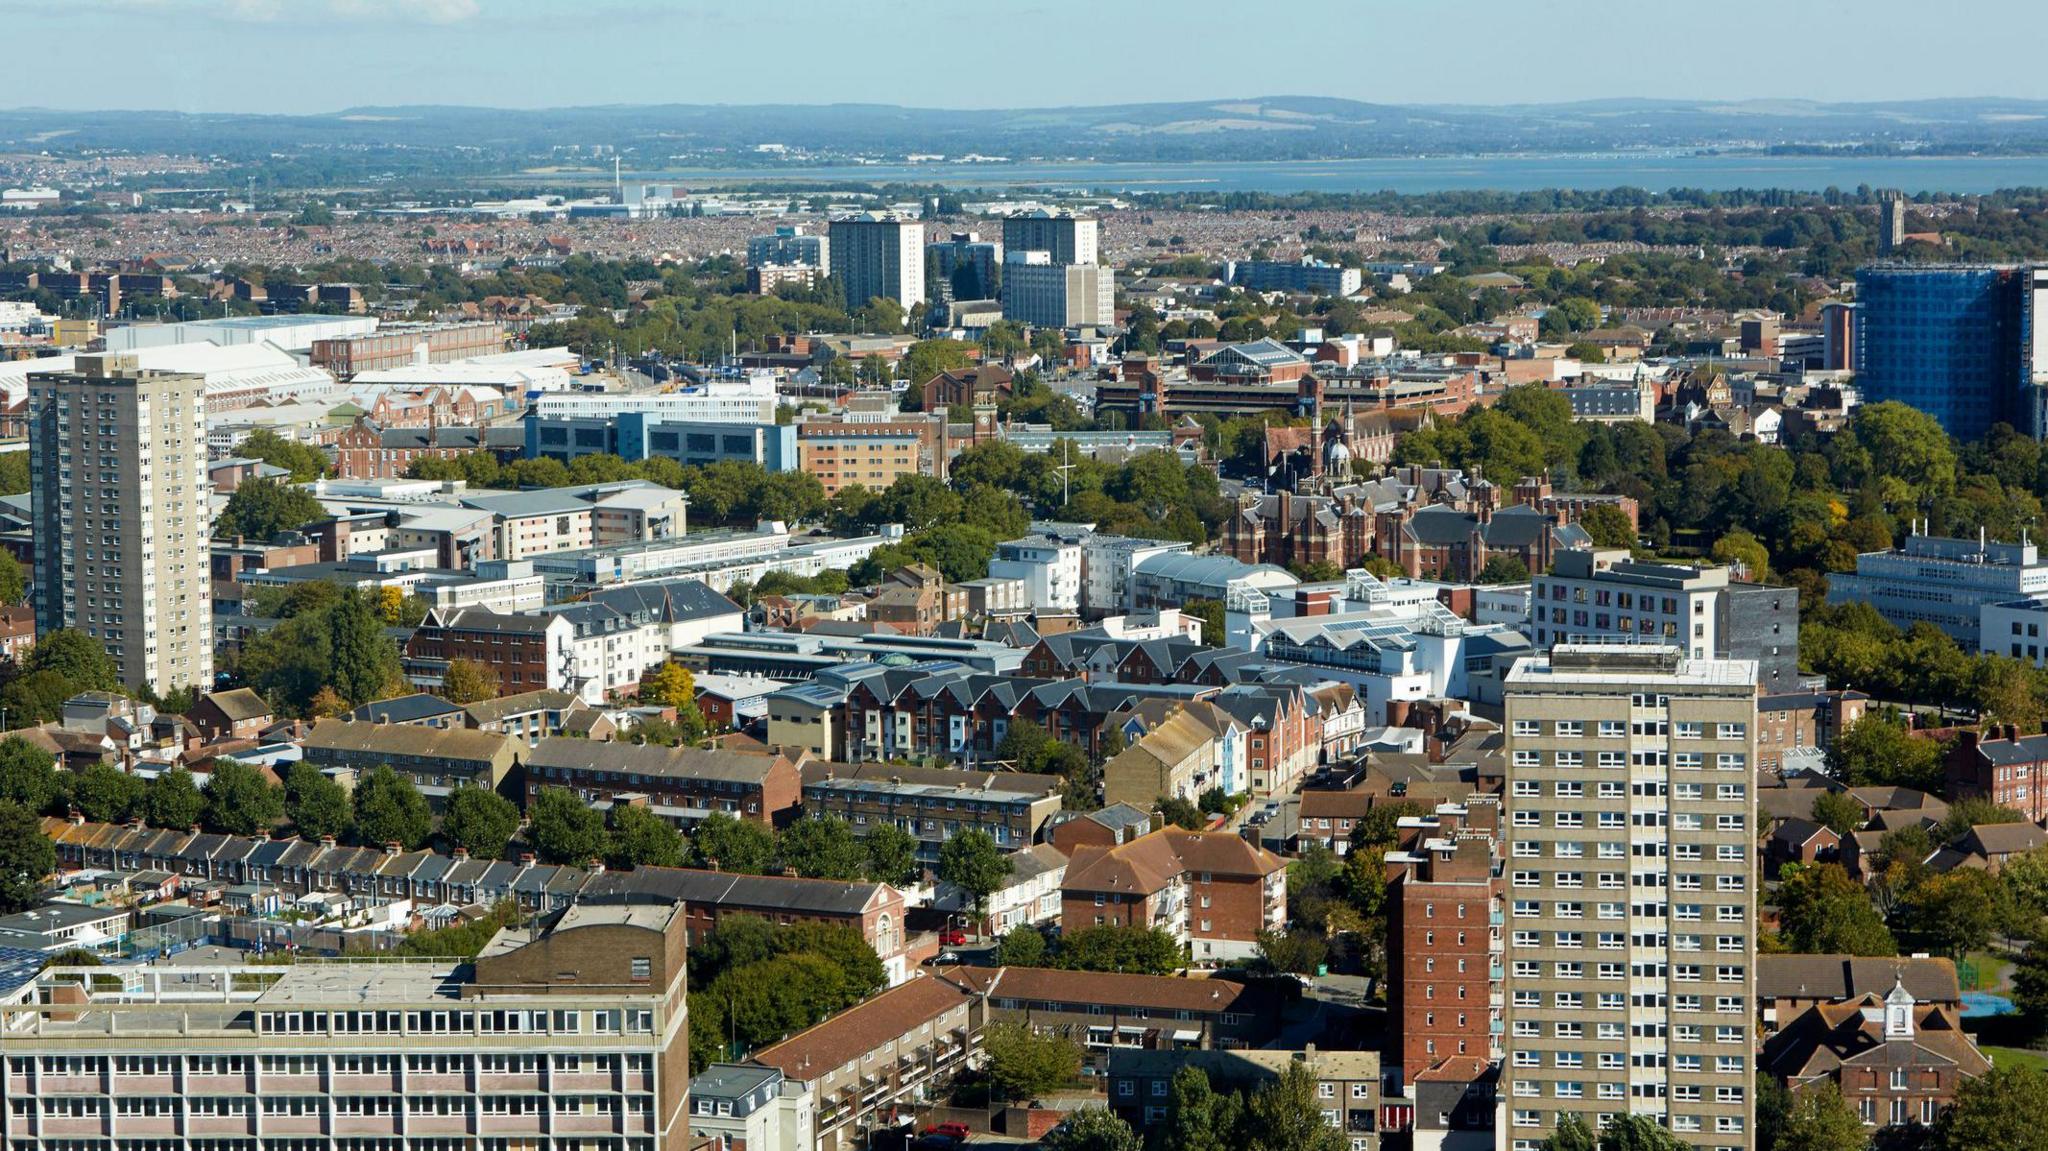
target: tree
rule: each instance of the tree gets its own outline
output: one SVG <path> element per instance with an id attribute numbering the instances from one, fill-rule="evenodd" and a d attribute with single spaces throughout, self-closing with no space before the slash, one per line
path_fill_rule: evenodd
<path id="1" fill-rule="evenodd" d="M 228 540 L 241 538 L 266 544 L 281 533 L 327 517 L 329 513 L 319 501 L 304 490 L 266 479 L 250 479 L 237 485 L 215 522 L 213 534 L 215 539 Z"/>
<path id="2" fill-rule="evenodd" d="M 645 866 L 680 867 L 687 853 L 684 839 L 673 825 L 644 806 L 633 804 L 616 804 L 612 810 L 611 848 L 606 859 L 610 866 L 628 868 Z"/>
<path id="3" fill-rule="evenodd" d="M 1602 1128 L 1598 1145 L 1599 1151 L 1685 1151 L 1687 1146 L 1650 1116 L 1623 1114 L 1611 1118 Z"/>
<path id="4" fill-rule="evenodd" d="M 1039 1142 L 1042 1151 L 1141 1151 L 1141 1140 L 1127 1122 L 1110 1111 L 1100 1108 L 1085 1108 L 1073 1112 Z"/>
<path id="5" fill-rule="evenodd" d="M 281 791 L 261 769 L 230 759 L 217 759 L 203 790 L 206 801 L 204 822 L 208 829 L 219 834 L 246 836 L 267 834 L 284 813 Z"/>
<path id="6" fill-rule="evenodd" d="M 1079 1076 L 1082 1052 L 1072 1041 L 1058 1035 L 1040 1032 L 1026 1024 L 997 1022 L 989 1025 L 984 1034 L 983 1045 L 987 1073 L 992 1084 L 1005 1100 L 1029 1100 L 1069 1083 Z"/>
<path id="7" fill-rule="evenodd" d="M 11 735 L 0 741 L 0 801 L 16 802 L 32 812 L 41 813 L 50 810 L 64 790 L 64 782 L 57 772 L 54 756 L 19 736 Z"/>
<path id="8" fill-rule="evenodd" d="M 316 446 L 286 439 L 270 429 L 258 429 L 245 438 L 236 449 L 241 457 L 261 460 L 289 472 L 288 481 L 292 483 L 304 483 L 319 479 L 329 471 L 329 463 L 324 453 Z"/>
<path id="9" fill-rule="evenodd" d="M 347 790 L 313 764 L 302 760 L 292 765 L 285 774 L 283 803 L 285 814 L 299 835 L 311 839 L 345 836 L 352 825 L 353 807 Z"/>
<path id="10" fill-rule="evenodd" d="M 542 859 L 549 863 L 582 865 L 604 856 L 608 843 L 603 816 L 587 806 L 570 791 L 557 787 L 545 787 L 536 795 L 530 809 L 529 839 Z"/>
<path id="11" fill-rule="evenodd" d="M 495 860 L 502 857 L 512 836 L 518 829 L 521 817 L 518 806 L 492 789 L 481 787 L 461 787 L 451 793 L 447 801 L 441 830 L 443 838 L 450 848 L 461 848 L 474 858 L 482 860 Z"/>
<path id="12" fill-rule="evenodd" d="M 643 696 L 675 710 L 678 743 L 695 745 L 707 735 L 707 724 L 697 703 L 694 675 L 688 668 L 672 661 L 663 664 L 643 685 Z"/>
<path id="13" fill-rule="evenodd" d="M 1912 787 L 1933 792 L 1939 791 L 1942 781 L 1941 746 L 1933 741 L 1913 737 L 1903 722 L 1886 712 L 1868 711 L 1840 733 L 1826 754 L 1830 773 L 1836 778 L 1853 786 L 1882 785 Z"/>
<path id="14" fill-rule="evenodd" d="M 1275 972 L 1303 974 L 1314 974 L 1317 967 L 1325 962 L 1328 952 L 1327 940 L 1321 935 L 1310 931 L 1297 929 L 1289 931 L 1264 930 L 1258 933 L 1257 938 L 1260 957 L 1264 965 Z"/>
<path id="15" fill-rule="evenodd" d="M 121 687 L 117 666 L 99 641 L 73 629 L 60 629 L 39 637 L 22 661 L 24 678 L 45 672 L 60 676 L 71 684 L 73 692 L 93 690 L 118 691 Z"/>
<path id="16" fill-rule="evenodd" d="M 1897 945 L 1861 885 L 1857 884 L 1838 863 L 1822 863 L 1814 865 L 1789 865 L 1784 868 L 1777 897 L 1782 937 L 1791 950 L 1808 954 L 1843 954 L 1881 956 L 1897 955 Z"/>
<path id="17" fill-rule="evenodd" d="M 24 568 L 11 552 L 0 550 L 0 605 L 17 605 L 25 600 L 27 593 L 27 576 Z"/>
<path id="18" fill-rule="evenodd" d="M 432 815 L 427 801 L 411 781 L 399 775 L 387 764 L 380 764 L 358 779 L 353 792 L 354 827 L 358 841 L 371 846 L 395 843 L 411 851 L 427 841 L 432 831 Z"/>
<path id="19" fill-rule="evenodd" d="M 1196 804 L 1182 796 L 1159 797 L 1157 806 L 1163 819 L 1169 824 L 1190 830 L 1203 830 L 1207 825 L 1207 819 Z"/>
<path id="20" fill-rule="evenodd" d="M 467 704 L 497 698 L 500 693 L 500 681 L 496 670 L 488 664 L 478 661 L 458 658 L 450 661 L 444 673 L 441 695 L 452 703 Z"/>
<path id="21" fill-rule="evenodd" d="M 146 822 L 155 827 L 182 831 L 200 825 L 206 810 L 207 800 L 190 772 L 182 767 L 176 767 L 160 774 L 147 784 L 144 804 Z"/>
<path id="22" fill-rule="evenodd" d="M 803 877 L 842 880 L 857 880 L 865 873 L 868 862 L 867 846 L 856 838 L 851 824 L 838 816 L 825 815 L 820 817 L 799 819 L 783 829 L 779 837 L 779 855 L 783 865 Z"/>
<path id="23" fill-rule="evenodd" d="M 1046 936 L 1036 927 L 1026 924 L 1013 928 L 1002 936 L 997 947 L 996 960 L 999 966 L 1043 967 L 1047 949 Z"/>
<path id="24" fill-rule="evenodd" d="M 71 783 L 70 800 L 84 818 L 92 822 L 125 823 L 141 806 L 146 785 L 144 780 L 110 764 L 92 764 L 76 774 Z"/>
<path id="25" fill-rule="evenodd" d="M 1764 544 L 1746 529 L 1737 528 L 1721 536 L 1710 549 L 1710 556 L 1716 563 L 1740 567 L 1747 578 L 1754 582 L 1763 582 L 1769 575 L 1769 554 Z"/>
<path id="26" fill-rule="evenodd" d="M 1215 599 L 1194 599 L 1183 603 L 1181 610 L 1184 616 L 1200 620 L 1202 624 L 1201 641 L 1209 647 L 1220 647 L 1225 642 L 1227 627 L 1225 606 Z"/>
<path id="27" fill-rule="evenodd" d="M 886 822 L 879 822 L 871 825 L 862 842 L 867 855 L 866 876 L 871 881 L 899 887 L 915 884 L 922 875 L 922 867 L 916 858 L 917 840 L 897 824 Z"/>
<path id="28" fill-rule="evenodd" d="M 14 800 L 0 799 L 0 914 L 12 914 L 36 906 L 47 879 L 56 871 L 57 861 L 54 845 L 43 833 L 36 812 Z"/>
<path id="29" fill-rule="evenodd" d="M 1241 1130 L 1243 1105 L 1240 1095 L 1216 1093 L 1206 1071 L 1188 1064 L 1177 1069 L 1168 1086 L 1166 1120 L 1151 1130 L 1153 1151 L 1236 1151 L 1247 1142 Z"/>
<path id="30" fill-rule="evenodd" d="M 1906 889 L 1897 914 L 1902 927 L 1917 948 L 1956 959 L 1987 944 L 2000 918 L 1998 881 L 1985 871 L 1959 868 L 1951 872 L 1926 874 Z"/>
<path id="31" fill-rule="evenodd" d="M 1861 804 L 1845 792 L 1826 790 L 1815 798 L 1811 812 L 1813 821 L 1842 837 L 1846 837 L 1862 827 L 1867 818 L 1865 810 Z"/>
<path id="32" fill-rule="evenodd" d="M 2048 1112 L 2048 1074 L 2029 1066 L 1995 1065 L 1988 1074 L 1963 1081 L 1957 1089 L 1956 1103 L 1935 1123 L 1930 1144 L 1931 1151 L 2048 1151 L 2048 1125 L 2040 1121 Z"/>
<path id="33" fill-rule="evenodd" d="M 1541 1143 L 1541 1151 L 1597 1151 L 1597 1137 L 1578 1112 L 1563 1112 L 1560 1119 L 1550 1135 Z"/>
<path id="34" fill-rule="evenodd" d="M 1637 531 L 1621 508 L 1602 502 L 1587 508 L 1578 517 L 1578 525 L 1587 532 L 1596 546 L 1606 548 L 1631 548 L 1637 543 Z"/>
<path id="35" fill-rule="evenodd" d="M 767 871 L 775 856 L 774 836 L 764 825 L 752 820 L 742 820 L 724 812 L 712 812 L 693 829 L 689 866 L 742 874 L 761 874 Z"/>
<path id="36" fill-rule="evenodd" d="M 1181 943 L 1161 928 L 1105 924 L 1069 929 L 1063 932 L 1055 965 L 1063 969 L 1169 975 L 1187 964 Z"/>
<path id="37" fill-rule="evenodd" d="M 1525 582 L 1530 578 L 1530 572 L 1526 564 L 1518 557 L 1508 553 L 1500 553 L 1490 556 L 1478 575 L 1476 582 L 1483 584 L 1507 584 Z"/>
<path id="38" fill-rule="evenodd" d="M 1348 1145 L 1342 1132 L 1323 1118 L 1323 1107 L 1317 1097 L 1317 1079 L 1305 1061 L 1290 1061 L 1276 1080 L 1268 1082 L 1250 1097 L 1246 1107 L 1246 1146 L 1254 1151 L 1345 1151 Z"/>
<path id="39" fill-rule="evenodd" d="M 979 936 L 988 898 L 1011 872 L 1014 866 L 988 833 L 978 830 L 969 830 L 953 836 L 942 844 L 937 871 L 940 879 L 958 887 L 970 897 L 975 910 L 976 932 Z"/>
<path id="40" fill-rule="evenodd" d="M 404 683 L 396 644 L 385 634 L 383 623 L 364 594 L 352 590 L 343 593 L 328 617 L 330 636 L 330 681 L 338 694 L 354 706 L 389 696 Z"/>
<path id="41" fill-rule="evenodd" d="M 1775 1144 L 1776 1151 L 1865 1151 L 1871 1139 L 1857 1112 L 1844 1101 L 1834 1081 L 1823 1078 L 1817 1083 L 1807 1086 L 1793 1096 Z"/>

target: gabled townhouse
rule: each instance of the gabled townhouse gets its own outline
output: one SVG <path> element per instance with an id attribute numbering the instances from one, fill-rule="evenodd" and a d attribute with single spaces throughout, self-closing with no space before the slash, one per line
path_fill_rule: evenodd
<path id="1" fill-rule="evenodd" d="M 1195 700 L 1182 705 L 1103 766 L 1104 802 L 1145 806 L 1164 799 L 1198 800 L 1202 794 L 1215 788 L 1231 795 L 1245 790 L 1244 740 L 1248 729 L 1224 710 L 1207 701 Z"/>
<path id="2" fill-rule="evenodd" d="M 275 720 L 274 708 L 251 688 L 238 688 L 233 690 L 204 693 L 187 713 L 187 717 L 197 729 L 202 740 L 209 743 L 229 739 L 254 739 Z"/>
<path id="3" fill-rule="evenodd" d="M 471 703 L 462 708 L 463 725 L 477 730 L 508 735 L 531 747 L 547 737 L 560 735 L 571 718 L 591 709 L 575 694 L 559 690 L 539 689 Z"/>
<path id="4" fill-rule="evenodd" d="M 525 756 L 525 800 L 529 807 L 545 787 L 567 788 L 587 803 L 645 802 L 651 811 L 675 823 L 689 827 L 715 811 L 774 828 L 796 819 L 802 784 L 797 766 L 782 755 L 608 742 L 574 738 L 541 739 Z"/>
<path id="5" fill-rule="evenodd" d="M 1103 924 L 1161 928 L 1189 948 L 1194 962 L 1210 965 L 1255 956 L 1259 931 L 1284 929 L 1287 922 L 1286 861 L 1230 832 L 1195 832 L 1168 827 L 1115 847 L 1081 846 L 1071 855 L 1063 887 L 1062 926 L 1066 932 Z"/>
<path id="6" fill-rule="evenodd" d="M 1211 701 L 1248 727 L 1245 743 L 1247 761 L 1247 789 L 1257 796 L 1288 794 L 1318 765 L 1322 750 L 1321 719 L 1310 696 L 1300 685 L 1276 684 L 1268 685 L 1236 685 L 1211 696 Z"/>
<path id="7" fill-rule="evenodd" d="M 405 645 L 407 672 L 416 683 L 436 684 L 450 661 L 461 659 L 486 664 L 496 673 L 502 694 L 517 694 L 540 689 L 566 690 L 571 677 L 557 653 L 570 648 L 575 624 L 559 616 L 504 613 L 480 607 L 448 611 L 430 610 Z"/>

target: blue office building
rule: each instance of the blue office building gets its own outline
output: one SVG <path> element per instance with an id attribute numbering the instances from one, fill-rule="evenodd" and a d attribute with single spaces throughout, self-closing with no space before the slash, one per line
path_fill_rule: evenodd
<path id="1" fill-rule="evenodd" d="M 2033 430 L 2031 375 L 2026 354 L 2031 279 L 2028 269 L 2009 266 L 1921 266 L 1887 265 L 1858 270 L 1857 297 L 1860 315 L 1854 364 L 1856 382 L 1865 402 L 1899 401 L 1934 416 L 1951 435 L 1966 440 L 1981 438 L 1994 422 L 2007 422 L 2024 431 Z"/>
<path id="2" fill-rule="evenodd" d="M 770 471 L 796 470 L 798 462 L 795 426 L 770 423 L 663 419 L 659 413 L 625 412 L 597 417 L 544 417 L 530 413 L 525 422 L 525 455 L 529 458 L 553 458 L 565 463 L 583 455 L 609 453 L 630 461 L 659 457 L 694 467 L 722 461 L 752 462 Z"/>

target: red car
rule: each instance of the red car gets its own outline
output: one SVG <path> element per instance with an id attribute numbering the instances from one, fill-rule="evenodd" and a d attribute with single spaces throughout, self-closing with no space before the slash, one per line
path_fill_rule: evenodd
<path id="1" fill-rule="evenodd" d="M 921 1134 L 928 1136 L 936 1135 L 943 1136 L 964 1142 L 970 1137 L 970 1130 L 964 1123 L 954 1122 L 946 1122 L 926 1127 Z"/>
<path id="2" fill-rule="evenodd" d="M 941 931 L 939 938 L 942 945 L 947 946 L 958 946 L 967 943 L 967 935 L 963 930 L 956 928 L 948 928 Z"/>

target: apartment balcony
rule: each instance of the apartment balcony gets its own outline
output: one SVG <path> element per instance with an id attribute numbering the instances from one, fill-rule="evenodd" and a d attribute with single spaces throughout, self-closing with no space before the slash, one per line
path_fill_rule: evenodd
<path id="1" fill-rule="evenodd" d="M 96 1137 L 106 1134 L 106 1118 L 102 1116 L 73 1117 L 69 1116 L 44 1116 L 41 1122 L 41 1135 L 45 1138 L 72 1136 L 87 1136 Z"/>
<path id="2" fill-rule="evenodd" d="M 177 1118 L 170 1114 L 118 1116 L 115 1122 L 117 1134 L 122 1137 L 151 1136 L 164 1137 L 177 1135 Z"/>
<path id="3" fill-rule="evenodd" d="M 478 1094 L 540 1093 L 545 1090 L 540 1073 L 502 1074 L 485 1073 L 479 1076 Z M 340 1078 L 337 1077 L 336 1093 L 341 1093 Z"/>
<path id="4" fill-rule="evenodd" d="M 522 1137 L 539 1138 L 543 1136 L 542 1117 L 539 1113 L 512 1115 L 486 1115 L 479 1117 L 477 1133 L 481 1136 Z"/>
<path id="5" fill-rule="evenodd" d="M 398 1077 L 393 1071 L 367 1074 L 351 1074 L 337 1073 L 331 1076 L 331 1092 L 336 1095 L 392 1093 L 398 1090 Z M 188 1093 L 193 1095 L 216 1094 L 221 1093 L 209 1090 L 188 1089 Z M 538 1090 L 537 1083 L 533 1089 Z"/>
<path id="6" fill-rule="evenodd" d="M 297 1095 L 312 1095 L 321 1094 L 325 1091 L 318 1074 L 297 1074 L 259 1073 L 257 1093 L 266 1096 Z M 409 1083 L 409 1088 L 415 1090 L 419 1089 L 416 1083 Z M 141 1094 L 147 1092 L 120 1092 L 116 1093 Z"/>
<path id="7" fill-rule="evenodd" d="M 253 1130 L 252 1116 L 246 1115 L 210 1115 L 206 1116 L 188 1116 L 186 1123 L 188 1136 L 194 1138 L 217 1136 L 242 1136 L 251 1134 Z"/>
<path id="8" fill-rule="evenodd" d="M 399 1134 L 397 1115 L 337 1115 L 332 1122 L 332 1133 L 336 1136 L 391 1136 Z"/>
<path id="9" fill-rule="evenodd" d="M 317 1136 L 323 1134 L 324 1118 L 321 1114 L 279 1115 L 262 1115 L 261 1125 L 264 1136 Z"/>
<path id="10" fill-rule="evenodd" d="M 470 1091 L 466 1075 L 458 1073 L 410 1073 L 405 1076 L 405 1094 L 412 1095 L 433 1093 L 450 1094 L 466 1094 Z"/>
<path id="11" fill-rule="evenodd" d="M 614 1089 L 613 1076 L 608 1072 L 554 1072 L 549 1090 L 556 1094 L 574 1093 L 581 1094 L 609 1092 Z"/>
<path id="12" fill-rule="evenodd" d="M 102 1093 L 103 1081 L 99 1075 L 55 1075 L 45 1074 L 39 1078 L 35 1094 L 44 1096 L 53 1095 L 96 1095 Z M 9 1076 L 9 1093 L 13 1096 L 18 1090 L 23 1098 L 29 1093 L 22 1077 Z"/>
<path id="13" fill-rule="evenodd" d="M 111 1094 L 118 1096 L 165 1096 L 179 1093 L 170 1074 L 158 1075 L 126 1076 L 116 1075 L 111 1080 Z M 315 1086 L 309 1089 L 317 1091 L 317 1078 L 313 1079 Z"/>

